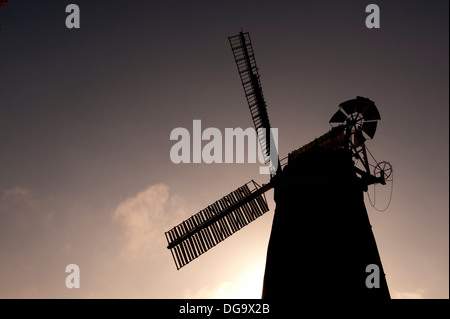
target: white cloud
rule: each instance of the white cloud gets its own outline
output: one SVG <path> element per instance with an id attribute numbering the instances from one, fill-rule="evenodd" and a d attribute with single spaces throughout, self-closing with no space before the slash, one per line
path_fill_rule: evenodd
<path id="1" fill-rule="evenodd" d="M 123 228 L 124 249 L 121 254 L 127 257 L 136 257 L 142 252 L 148 251 L 155 247 L 164 247 L 164 233 L 168 228 L 174 226 L 170 223 L 179 222 L 185 216 L 182 200 L 175 196 L 169 195 L 169 187 L 164 184 L 156 184 L 148 187 L 134 196 L 130 197 L 118 204 L 112 215 L 113 220 L 119 223 Z"/>

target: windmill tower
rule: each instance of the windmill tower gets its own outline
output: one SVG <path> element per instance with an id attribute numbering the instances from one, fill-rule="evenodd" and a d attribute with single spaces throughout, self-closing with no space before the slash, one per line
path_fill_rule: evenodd
<path id="1" fill-rule="evenodd" d="M 276 206 L 267 255 L 262 297 L 270 299 L 283 298 L 294 298 L 292 292 L 300 289 L 313 298 L 321 298 L 325 295 L 340 298 L 382 300 L 390 297 L 377 247 L 364 204 L 363 193 L 372 184 L 385 184 L 390 178 L 392 169 L 389 163 L 383 162 L 373 165 L 369 163 L 365 141 L 374 137 L 380 115 L 373 101 L 360 97 L 341 103 L 338 110 L 331 119 L 332 129 L 320 137 L 289 154 L 287 163 L 282 169 L 273 141 L 272 134 L 260 134 L 262 128 L 271 129 L 249 32 L 242 32 L 229 38 L 230 43 L 252 118 L 266 163 L 275 156 L 278 165 L 272 166 L 270 182 L 260 185 L 252 180 L 197 213 L 165 233 L 176 267 L 180 269 L 269 210 L 264 193 L 273 187 Z M 375 266 L 379 270 L 378 287 L 367 286 L 368 266 Z"/>

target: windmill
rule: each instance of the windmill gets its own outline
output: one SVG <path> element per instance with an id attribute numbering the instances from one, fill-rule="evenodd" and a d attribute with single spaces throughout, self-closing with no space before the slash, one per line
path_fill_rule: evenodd
<path id="1" fill-rule="evenodd" d="M 259 73 L 249 33 L 240 31 L 239 35 L 228 37 L 251 115 L 266 163 L 275 155 L 278 163 L 272 171 L 269 182 L 261 185 L 252 180 L 208 206 L 165 233 L 168 245 L 177 269 L 183 267 L 265 213 L 269 210 L 264 193 L 273 188 L 276 207 L 267 256 L 263 293 L 263 298 L 290 297 L 289 284 L 297 285 L 314 295 L 327 290 L 329 266 L 343 276 L 333 276 L 332 290 L 339 286 L 340 292 L 344 291 L 357 298 L 364 296 L 369 298 L 388 299 L 389 295 L 380 259 L 363 200 L 363 192 L 372 184 L 385 184 L 390 179 L 392 168 L 388 162 L 370 164 L 365 141 L 374 137 L 378 122 L 381 118 L 375 103 L 368 98 L 358 97 L 342 103 L 330 120 L 331 130 L 323 135 L 289 154 L 287 164 L 281 167 L 277 151 L 273 146 L 268 113 L 261 86 Z M 369 289 L 366 283 L 367 275 L 365 267 L 370 264 L 381 268 L 381 289 Z M 262 128 L 269 129 L 269 134 L 259 134 Z"/>

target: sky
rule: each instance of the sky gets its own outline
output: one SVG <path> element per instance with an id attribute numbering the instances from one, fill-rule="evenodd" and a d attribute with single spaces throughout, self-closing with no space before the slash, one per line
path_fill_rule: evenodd
<path id="1" fill-rule="evenodd" d="M 163 232 L 254 178 L 259 184 L 268 182 L 268 176 L 259 174 L 260 163 L 210 164 L 172 163 L 170 132 L 180 126 L 192 132 L 193 120 L 201 120 L 202 128 L 249 128 L 252 123 L 228 39 L 242 30 L 250 32 L 272 127 L 277 128 L 280 158 L 331 129 L 328 122 L 340 103 L 361 95 L 374 101 L 382 117 L 374 139 L 365 143 L 377 161 L 390 161 L 394 172 L 393 183 L 369 188 L 370 200 L 376 191 L 375 209 L 371 207 L 367 193 L 365 201 L 392 298 L 449 298 L 449 1 L 375 1 L 380 9 L 380 29 L 366 28 L 365 1 L 123 1 L 8 1 L 0 13 L 0 298 L 260 298 L 267 248 L 275 206 L 272 190 L 266 193 L 270 211 L 177 272 Z M 80 28 L 66 28 L 66 5 L 76 3 L 80 10 Z M 65 284 L 68 264 L 80 266 L 80 288 L 68 289 Z M 387 206 L 392 186 L 392 200 L 386 212 L 376 211 Z"/>

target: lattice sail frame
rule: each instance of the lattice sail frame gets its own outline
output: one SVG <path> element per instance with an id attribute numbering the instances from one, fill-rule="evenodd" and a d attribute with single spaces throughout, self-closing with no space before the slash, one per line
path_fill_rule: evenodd
<path id="1" fill-rule="evenodd" d="M 270 129 L 270 123 L 267 111 L 267 106 L 264 97 L 260 80 L 259 71 L 256 62 L 250 36 L 248 32 L 240 32 L 239 34 L 228 38 L 234 56 L 238 71 L 247 101 L 254 125 L 256 132 L 258 132 L 258 138 L 264 158 L 265 163 L 269 163 L 271 151 L 276 151 L 269 149 L 276 144 L 270 142 L 271 134 L 263 135 L 262 136 L 260 128 Z"/>
<path id="2" fill-rule="evenodd" d="M 252 180 L 207 207 L 189 218 L 165 233 L 166 238 L 176 266 L 178 270 L 209 250 L 269 210 L 264 194 L 268 187 L 261 187 Z"/>

